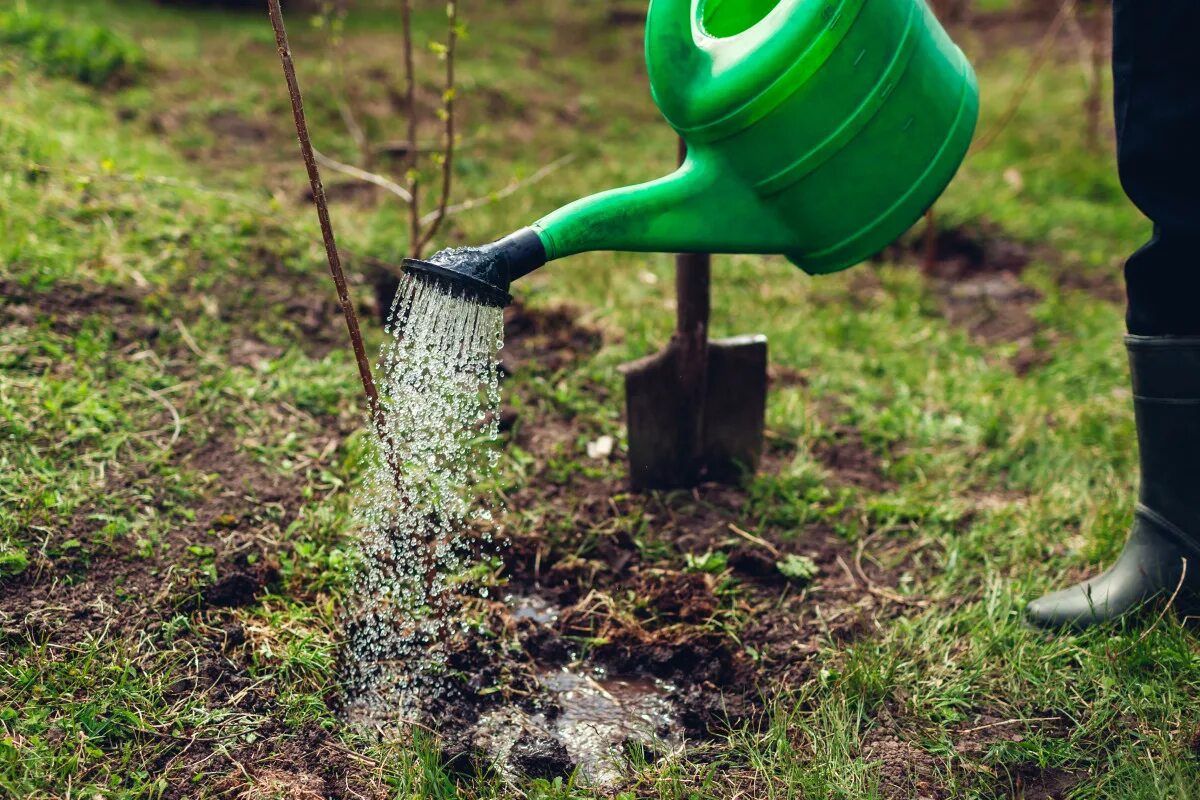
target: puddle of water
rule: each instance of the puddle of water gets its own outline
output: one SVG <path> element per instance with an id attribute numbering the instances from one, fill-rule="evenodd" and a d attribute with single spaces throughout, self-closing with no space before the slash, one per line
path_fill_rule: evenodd
<path id="1" fill-rule="evenodd" d="M 653 752 L 676 748 L 682 743 L 673 709 L 666 695 L 672 688 L 663 683 L 643 678 L 608 678 L 576 672 L 563 668 L 540 676 L 541 684 L 562 709 L 550 723 L 550 727 L 578 765 L 583 777 L 593 784 L 610 785 L 617 783 L 622 777 L 626 744 L 637 741 Z"/>
<path id="2" fill-rule="evenodd" d="M 515 619 L 529 619 L 539 625 L 551 625 L 557 621 L 559 616 L 559 609 L 540 596 L 510 595 L 505 598 L 505 602 L 509 607 L 511 616 Z"/>
<path id="3" fill-rule="evenodd" d="M 501 709 L 484 716 L 477 729 L 477 743 L 491 754 L 501 773 L 512 780 L 516 776 L 510 762 L 514 744 L 526 732 L 560 741 L 576 766 L 583 781 L 596 787 L 609 787 L 619 784 L 626 770 L 625 752 L 629 743 L 641 743 L 648 751 L 664 754 L 682 746 L 683 740 L 673 707 L 666 696 L 673 688 L 662 682 L 641 678 L 612 678 L 595 671 L 589 672 L 564 668 L 541 673 L 539 680 L 547 699 L 557 712 L 526 713 L 514 708 Z"/>

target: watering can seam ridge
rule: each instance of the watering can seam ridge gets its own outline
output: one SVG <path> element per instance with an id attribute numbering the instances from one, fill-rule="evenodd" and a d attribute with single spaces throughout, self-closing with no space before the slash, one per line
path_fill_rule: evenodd
<path id="1" fill-rule="evenodd" d="M 557 247 L 552 234 L 543 227 L 539 220 L 528 227 L 535 231 L 542 242 L 546 252 L 546 261 L 551 261 L 558 258 Z"/>
<path id="2" fill-rule="evenodd" d="M 924 184 L 929 177 L 942 163 L 942 157 L 958 138 L 959 128 L 967 114 L 968 109 L 975 105 L 971 100 L 976 96 L 972 90 L 976 83 L 973 72 L 964 58 L 963 69 L 965 80 L 960 96 L 959 106 L 950 133 L 943 142 L 937 153 L 918 179 L 914 182 L 912 188 L 857 233 L 817 252 L 803 255 L 802 262 L 811 262 L 818 261 L 830 253 L 846 247 L 855 240 L 867 238 L 881 222 L 891 215 L 917 192 L 926 188 Z M 965 152 L 974 136 L 977 120 L 977 114 L 971 114 L 970 131 L 961 148 Z M 957 167 L 946 179 L 947 185 L 957 171 Z"/>
<path id="3" fill-rule="evenodd" d="M 786 71 L 736 107 L 716 118 L 698 125 L 686 126 L 676 125 L 668 116 L 667 120 L 678 133 L 690 141 L 710 143 L 732 136 L 753 124 L 771 112 L 802 87 L 832 55 L 843 42 L 869 0 L 845 0 L 832 15 L 826 25 L 794 60 Z M 655 87 L 651 82 L 651 97 L 659 107 L 663 107 Z M 822 48 L 826 49 L 819 61 L 813 64 L 812 54 Z"/>
<path id="4" fill-rule="evenodd" d="M 918 38 L 915 34 L 918 20 L 924 17 L 918 13 L 918 3 L 913 3 L 900 44 L 891 60 L 870 92 L 845 122 L 817 145 L 787 166 L 756 184 L 756 190 L 767 196 L 783 191 L 825 163 L 838 152 L 879 113 L 891 91 L 907 70 L 917 49 Z"/>

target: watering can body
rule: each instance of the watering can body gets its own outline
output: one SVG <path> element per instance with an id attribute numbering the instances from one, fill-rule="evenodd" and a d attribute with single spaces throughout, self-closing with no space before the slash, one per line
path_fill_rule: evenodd
<path id="1" fill-rule="evenodd" d="M 943 191 L 964 157 L 974 131 L 978 109 L 978 90 L 972 69 L 922 0 L 651 0 L 646 29 L 646 55 L 653 97 L 667 120 L 687 143 L 689 157 L 675 173 L 649 183 L 602 192 L 561 208 L 532 225 L 549 260 L 589 250 L 783 254 L 809 273 L 826 273 L 849 267 L 883 248 L 907 229 Z"/>

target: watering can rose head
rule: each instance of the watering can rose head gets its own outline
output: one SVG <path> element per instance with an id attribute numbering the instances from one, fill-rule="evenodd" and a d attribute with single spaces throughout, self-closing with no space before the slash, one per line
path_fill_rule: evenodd
<path id="1" fill-rule="evenodd" d="M 512 235 L 485 247 L 443 252 L 428 262 L 406 261 L 406 267 L 471 292 L 485 303 L 504 304 L 509 282 L 553 259 L 591 250 L 783 254 L 808 273 L 829 273 L 862 261 L 902 234 L 940 195 L 964 158 L 976 125 L 979 95 L 972 68 L 922 0 L 652 0 L 646 24 L 646 56 L 653 98 L 667 120 L 688 144 L 688 159 L 675 173 L 648 183 L 606 191 L 571 203 Z"/>

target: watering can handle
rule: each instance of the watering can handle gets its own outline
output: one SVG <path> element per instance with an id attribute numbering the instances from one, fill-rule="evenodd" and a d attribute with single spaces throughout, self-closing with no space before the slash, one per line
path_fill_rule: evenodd
<path id="1" fill-rule="evenodd" d="M 729 132 L 729 126 L 750 124 L 769 109 L 770 95 L 806 78 L 841 39 L 866 0 L 779 0 L 770 10 L 742 30 L 718 36 L 705 29 L 705 6 L 719 0 L 651 0 L 646 23 L 646 56 L 652 93 L 663 115 L 684 136 L 694 141 L 715 138 Z M 723 0 L 732 5 L 746 0 Z"/>

